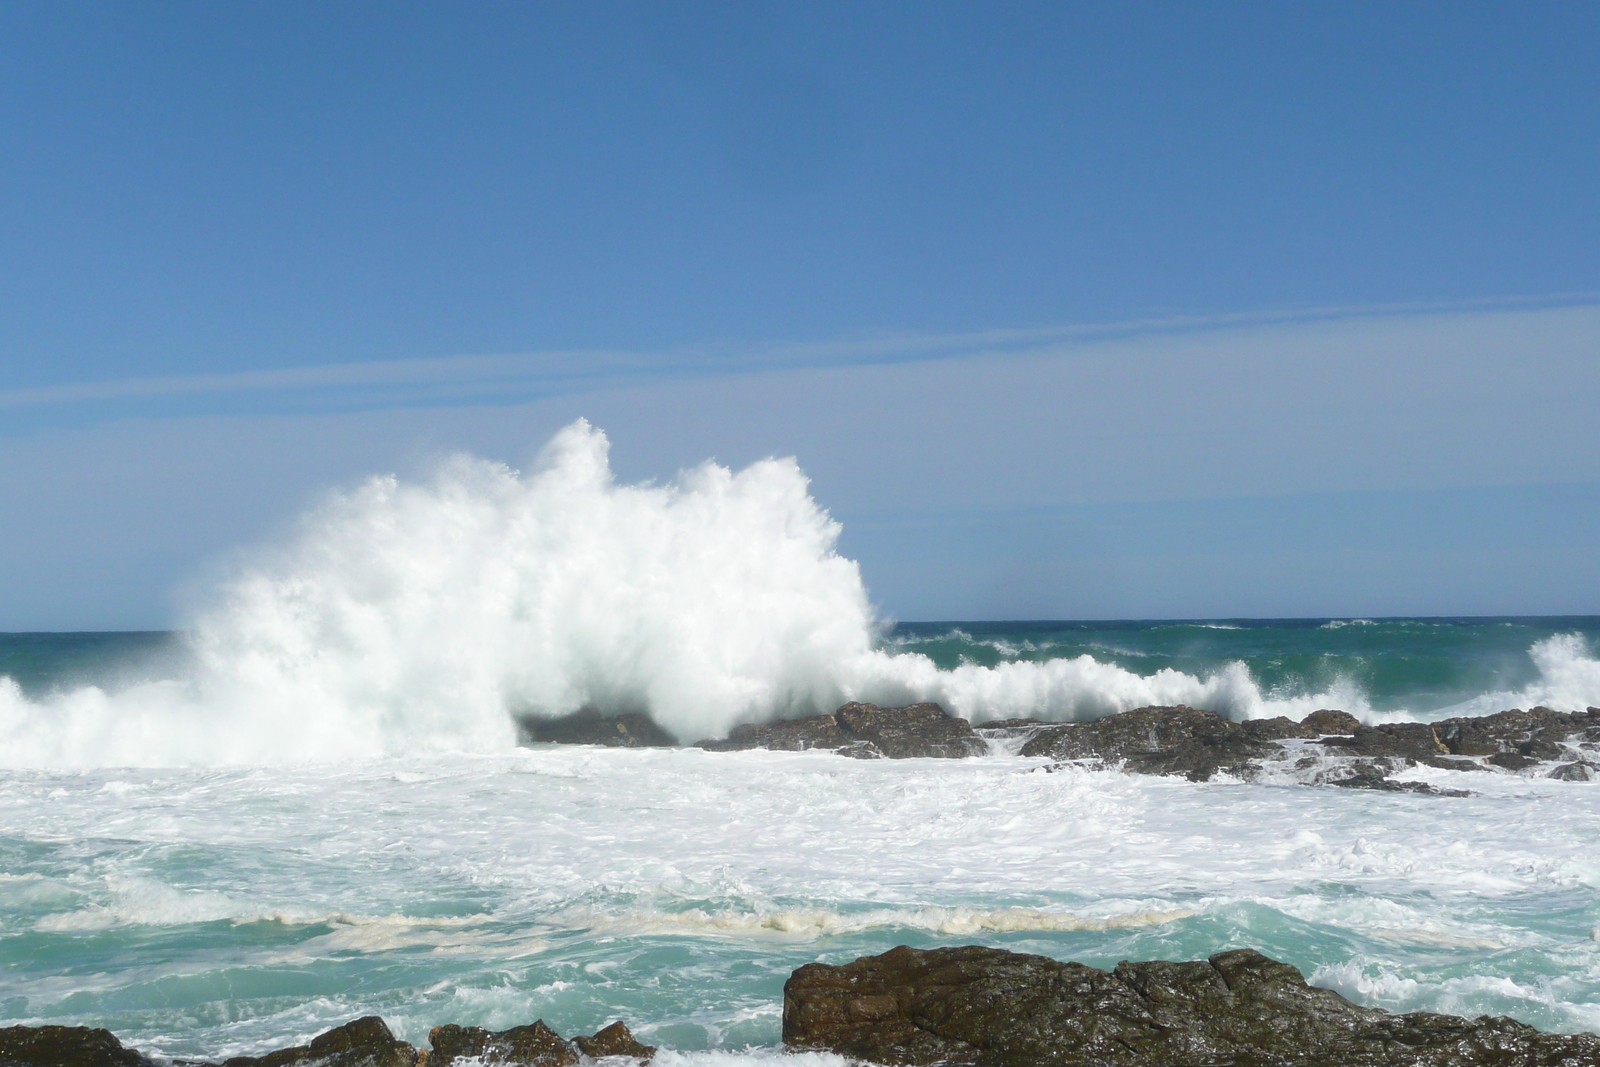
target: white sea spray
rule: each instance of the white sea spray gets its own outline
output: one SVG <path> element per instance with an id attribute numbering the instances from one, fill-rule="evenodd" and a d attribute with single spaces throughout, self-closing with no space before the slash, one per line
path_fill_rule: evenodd
<path id="1" fill-rule="evenodd" d="M 1086 654 L 941 667 L 910 643 L 880 643 L 883 627 L 857 565 L 835 550 L 840 527 L 810 495 L 807 479 L 794 459 L 764 459 L 737 472 L 708 461 L 666 484 L 620 485 L 611 473 L 605 435 L 581 420 L 560 432 L 529 472 L 460 456 L 420 483 L 379 476 L 314 508 L 283 541 L 254 550 L 206 602 L 187 631 L 192 664 L 181 676 L 116 689 L 81 687 L 30 700 L 12 680 L 0 677 L 0 764 L 15 766 L 230 765 L 349 759 L 418 751 L 498 753 L 516 744 L 515 715 L 558 716 L 589 705 L 608 711 L 645 711 L 684 742 L 723 735 L 737 723 L 830 710 L 849 698 L 889 704 L 931 699 L 974 721 L 1021 716 L 1060 719 L 1093 717 L 1145 705 L 1190 704 L 1245 718 L 1340 708 L 1370 720 L 1402 714 L 1375 712 L 1360 685 L 1344 678 L 1315 691 L 1268 692 L 1240 660 L 1197 674 L 1168 667 L 1143 673 Z M 1531 649 L 1540 679 L 1524 693 L 1489 693 L 1463 711 L 1545 703 L 1570 710 L 1600 700 L 1600 665 L 1579 635 L 1556 635 Z M 979 643 L 1010 657 L 1022 646 L 987 640 Z"/>

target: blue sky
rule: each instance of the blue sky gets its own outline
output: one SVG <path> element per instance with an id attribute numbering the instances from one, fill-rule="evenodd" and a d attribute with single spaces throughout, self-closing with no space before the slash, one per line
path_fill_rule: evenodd
<path id="1" fill-rule="evenodd" d="M 171 594 L 228 547 L 263 537 L 322 489 L 380 470 L 416 471 L 456 447 L 520 463 L 560 424 L 582 413 L 610 432 L 625 477 L 661 477 L 711 454 L 734 464 L 776 452 L 798 454 L 885 610 L 905 618 L 1600 611 L 1600 467 L 1592 429 L 1600 395 L 1600 9 L 1584 4 L 445 5 L 0 5 L 0 629 L 159 626 L 171 621 Z"/>

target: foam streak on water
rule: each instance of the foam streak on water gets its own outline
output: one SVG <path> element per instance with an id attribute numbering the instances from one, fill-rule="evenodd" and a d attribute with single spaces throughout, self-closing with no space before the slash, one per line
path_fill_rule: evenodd
<path id="1" fill-rule="evenodd" d="M 560 747 L 502 756 L 384 760 L 342 769 L 65 772 L 11 771 L 0 777 L 0 1022 L 94 1022 L 171 1056 L 258 1051 L 367 1012 L 381 1013 L 414 1042 L 443 1020 L 503 1027 L 542 1017 L 565 1032 L 583 1032 L 621 1016 L 651 1040 L 682 1049 L 776 1046 L 783 979 L 810 959 L 842 961 L 899 944 L 990 943 L 1108 966 L 1123 958 L 1194 958 L 1237 945 L 1259 947 L 1363 1002 L 1401 1010 L 1509 1013 L 1548 1028 L 1600 1027 L 1600 790 L 1588 784 L 1428 770 L 1443 784 L 1472 786 L 1483 796 L 1452 798 L 1146 778 L 1110 772 L 1054 771 L 1028 759 L 857 761 L 819 753 L 639 751 Z"/>

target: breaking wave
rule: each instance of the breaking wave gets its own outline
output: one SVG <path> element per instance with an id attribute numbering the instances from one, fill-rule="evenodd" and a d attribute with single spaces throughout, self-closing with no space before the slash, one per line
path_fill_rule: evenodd
<path id="1" fill-rule="evenodd" d="M 1287 699 L 1265 694 L 1242 662 L 1202 677 L 1168 668 L 1144 675 L 1085 656 L 942 669 L 915 649 L 881 645 L 882 628 L 856 563 L 836 553 L 839 525 L 811 498 L 807 479 L 794 459 L 767 459 L 736 472 L 708 461 L 667 484 L 619 485 L 610 470 L 606 435 L 581 420 L 560 431 L 529 473 L 470 457 L 456 458 L 424 484 L 380 476 L 313 509 L 284 542 L 258 551 L 222 585 L 186 631 L 191 663 L 184 677 L 111 691 L 89 687 L 29 701 L 12 679 L 0 678 L 0 763 L 25 766 L 205 765 L 361 758 L 416 750 L 499 751 L 515 745 L 514 715 L 559 716 L 589 705 L 610 711 L 643 710 L 685 742 L 722 735 L 739 722 L 831 709 L 849 698 L 890 704 L 932 699 L 975 721 L 1016 716 L 1091 717 L 1148 704 L 1206 705 L 1241 718 L 1337 707 L 1370 716 L 1365 695 L 1354 685 Z M 1549 702 L 1574 704 L 1600 691 L 1600 666 L 1575 637 L 1547 640 L 1534 648 Z"/>

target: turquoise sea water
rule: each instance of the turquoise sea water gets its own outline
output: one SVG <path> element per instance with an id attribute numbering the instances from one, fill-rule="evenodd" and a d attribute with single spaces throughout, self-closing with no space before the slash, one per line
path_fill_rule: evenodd
<path id="1" fill-rule="evenodd" d="M 1542 681 L 1529 649 L 1560 634 L 1578 634 L 1592 650 L 1600 636 L 1600 616 L 1348 619 L 1274 619 L 1041 622 L 901 623 L 887 637 L 889 646 L 919 650 L 948 670 L 965 660 L 991 667 L 1005 661 L 1038 661 L 1086 655 L 1146 676 L 1166 667 L 1195 676 L 1209 675 L 1231 662 L 1243 663 L 1267 699 L 1288 699 L 1346 688 L 1361 694 L 1373 709 L 1386 712 L 1407 711 L 1426 717 L 1457 707 L 1477 708 L 1503 694 L 1519 694 Z"/>
<path id="2" fill-rule="evenodd" d="M 1488 694 L 1518 693 L 1541 680 L 1528 651 L 1537 643 L 1562 634 L 1578 634 L 1593 647 L 1600 639 L 1600 616 L 1520 617 L 957 622 L 900 622 L 886 630 L 879 644 L 888 651 L 919 651 L 947 671 L 967 661 L 991 667 L 1004 662 L 1038 662 L 1086 655 L 1142 675 L 1168 668 L 1202 677 L 1232 662 L 1243 663 L 1268 697 L 1286 698 L 1326 692 L 1343 682 L 1355 685 L 1375 709 L 1426 714 L 1473 702 Z M 181 635 L 172 631 L 0 634 L 0 676 L 10 676 L 31 696 L 83 685 L 114 687 L 133 681 L 180 676 L 186 665 Z"/>
<path id="3" fill-rule="evenodd" d="M 182 698 L 197 655 L 176 635 L 0 635 L 0 672 L 18 682 L 0 724 L 15 753 L 94 752 L 94 760 L 9 759 L 0 774 L 0 1022 L 106 1024 L 134 1045 L 171 1057 L 261 1052 L 372 1011 L 415 1042 L 442 1021 L 503 1027 L 542 1018 L 571 1034 L 623 1017 L 647 1039 L 713 1063 L 776 1057 L 783 978 L 804 961 L 842 961 L 899 944 L 993 944 L 1108 966 L 1123 958 L 1191 958 L 1246 944 L 1288 961 L 1355 1000 L 1396 1010 L 1506 1013 L 1553 1030 L 1600 1028 L 1600 784 L 1422 769 L 1423 777 L 1477 794 L 1455 798 L 1222 781 L 1201 784 L 1085 770 L 1045 773 L 1041 761 L 1013 757 L 865 762 L 820 754 L 440 746 L 434 733 L 332 760 L 240 758 L 231 747 L 172 766 L 136 731 L 98 748 L 66 735 L 136 713 L 142 730 L 228 731 L 255 706 L 205 705 L 169 722 L 151 708 Z M 1600 618 L 899 624 L 878 641 L 897 671 L 919 653 L 945 676 L 985 666 L 965 700 L 1010 663 L 1077 664 L 1075 701 L 1135 698 L 1165 671 L 1196 693 L 1221 672 L 1245 673 L 1263 712 L 1340 693 L 1358 696 L 1369 716 L 1600 702 L 1595 654 Z"/>

